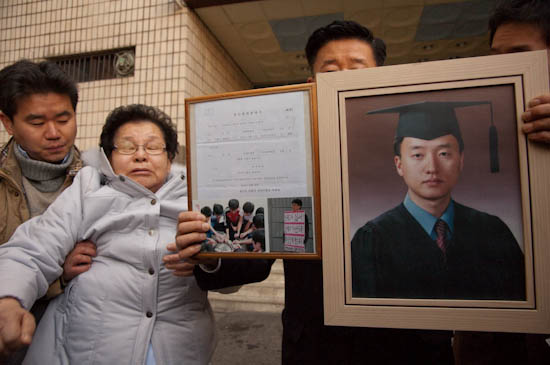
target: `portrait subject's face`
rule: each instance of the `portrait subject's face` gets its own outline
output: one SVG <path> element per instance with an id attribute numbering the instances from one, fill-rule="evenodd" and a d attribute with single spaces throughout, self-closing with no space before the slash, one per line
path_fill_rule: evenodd
<path id="1" fill-rule="evenodd" d="M 0 117 L 8 133 L 13 136 L 15 140 L 28 154 L 32 159 L 52 163 L 61 162 L 73 146 L 77 130 L 75 113 L 69 95 L 54 93 L 47 93 L 43 94 L 32 94 L 17 101 L 17 111 L 13 116 L 13 120 L 0 113 Z"/>
<path id="2" fill-rule="evenodd" d="M 529 51 L 542 50 L 548 48 L 542 32 L 538 26 L 526 23 L 508 23 L 499 26 L 495 32 L 491 46 L 491 54 L 502 54 Z"/>
<path id="3" fill-rule="evenodd" d="M 408 193 L 411 199 L 420 206 L 426 203 L 450 199 L 452 189 L 457 183 L 463 167 L 463 154 L 459 150 L 458 140 L 450 134 L 430 140 L 408 137 L 404 138 L 401 145 L 401 156 L 395 156 L 394 161 L 398 174 L 402 176 L 408 188 Z"/>
<path id="4" fill-rule="evenodd" d="M 128 122 L 119 127 L 115 134 L 113 141 L 115 146 L 121 146 L 128 143 L 141 146 L 132 154 L 123 154 L 114 149 L 111 155 L 110 161 L 114 172 L 131 178 L 135 181 L 155 193 L 164 183 L 170 171 L 171 163 L 165 150 L 159 154 L 151 154 L 147 153 L 144 146 L 160 145 L 165 146 L 164 136 L 160 128 L 154 123 L 147 121 L 139 121 L 137 122 Z"/>

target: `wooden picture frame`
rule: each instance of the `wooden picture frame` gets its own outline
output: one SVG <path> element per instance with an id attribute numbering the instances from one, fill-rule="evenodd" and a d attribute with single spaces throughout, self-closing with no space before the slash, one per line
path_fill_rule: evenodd
<path id="1" fill-rule="evenodd" d="M 400 328 L 540 333 L 550 333 L 550 190 L 550 149 L 545 145 L 529 141 L 521 130 L 521 115 L 530 100 L 549 91 L 548 58 L 546 51 L 534 52 L 383 67 L 317 75 L 322 212 L 322 221 L 332 223 L 323 227 L 323 263 L 325 323 L 329 325 Z M 356 248 L 352 257 L 352 238 L 361 225 L 379 222 L 376 217 L 404 200 L 408 187 L 396 172 L 393 140 L 399 115 L 384 114 L 366 115 L 368 111 L 424 101 L 488 101 L 494 110 L 494 125 L 503 132 L 498 135 L 501 177 L 491 177 L 477 170 L 489 169 L 489 143 L 490 111 L 477 106 L 455 110 L 464 138 L 464 175 L 455 186 L 461 201 L 471 199 L 465 204 L 503 218 L 523 248 L 524 262 L 524 288 L 520 299 L 492 293 L 493 289 L 475 294 L 469 283 L 459 283 L 462 277 L 444 285 L 446 294 L 431 294 L 419 284 L 418 289 L 407 290 L 407 286 L 394 292 L 368 291 L 364 294 L 357 288 L 370 287 L 365 277 L 382 287 L 383 280 L 398 271 L 388 258 L 398 249 L 385 235 L 376 246 L 362 237 L 375 237 L 375 230 L 362 229 L 353 247 L 383 247 L 375 256 L 366 255 Z M 407 270 L 416 271 L 416 261 L 402 258 Z M 375 266 L 377 274 L 370 276 L 362 274 Z M 462 292 L 453 290 L 462 285 L 470 289 Z M 378 273 L 384 270 L 391 274 L 384 276 Z M 471 150 L 474 157 L 466 158 Z M 465 174 L 466 167 L 474 169 Z M 499 199 L 507 202 L 499 206 Z M 462 182 L 466 188 L 458 188 Z"/>
<path id="2" fill-rule="evenodd" d="M 314 83 L 243 91 L 186 99 L 186 140 L 189 204 L 189 210 L 200 210 L 207 205 L 213 212 L 211 237 L 204 243 L 199 257 L 314 259 L 321 259 L 321 220 L 319 190 L 319 175 L 316 91 Z M 260 206 L 264 211 L 260 221 L 254 221 L 259 228 L 263 222 L 265 227 L 254 232 L 239 230 L 238 222 L 252 221 Z M 239 201 L 239 210 L 229 210 L 230 202 L 233 198 Z M 236 223 L 231 225 L 222 223 L 223 219 Z"/>

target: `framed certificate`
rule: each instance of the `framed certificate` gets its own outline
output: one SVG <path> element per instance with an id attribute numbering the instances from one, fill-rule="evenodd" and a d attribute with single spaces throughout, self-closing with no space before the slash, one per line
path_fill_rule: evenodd
<path id="1" fill-rule="evenodd" d="M 521 130 L 521 115 L 530 99 L 549 91 L 547 53 L 536 52 L 394 66 L 317 75 L 322 212 L 323 228 L 323 254 L 325 322 L 332 325 L 403 328 L 550 333 L 550 224 L 550 195 L 547 188 L 550 175 L 550 151 L 547 146 L 529 142 Z"/>
<path id="2" fill-rule="evenodd" d="M 186 142 L 189 200 L 189 209 L 202 212 L 208 217 L 211 227 L 199 255 L 204 256 L 254 258 L 284 258 L 321 259 L 321 222 L 319 198 L 319 169 L 317 136 L 316 97 L 314 84 L 297 85 L 244 91 L 203 97 L 186 99 Z"/>

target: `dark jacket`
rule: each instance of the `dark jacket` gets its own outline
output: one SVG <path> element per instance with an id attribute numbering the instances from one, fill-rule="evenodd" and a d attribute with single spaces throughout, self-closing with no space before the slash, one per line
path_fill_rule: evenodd
<path id="1" fill-rule="evenodd" d="M 304 260 L 284 260 L 285 280 L 285 308 L 282 315 L 283 327 L 282 354 L 282 363 L 286 365 L 313 364 L 348 365 L 369 363 L 374 364 L 398 365 L 405 364 L 431 364 L 435 365 L 454 364 L 451 343 L 451 331 L 432 331 L 333 326 L 324 326 L 323 289 L 322 261 Z"/>
<path id="2" fill-rule="evenodd" d="M 283 331 L 282 348 L 282 365 L 297 365 L 319 364 L 328 365 L 347 365 L 368 363 L 377 364 L 427 364 L 440 365 L 453 363 L 450 333 L 445 331 L 429 331 L 382 329 L 333 326 L 324 326 L 322 261 L 308 260 L 288 260 L 284 261 L 285 281 L 285 307 L 282 314 Z M 263 280 L 268 276 L 273 260 L 226 260 L 222 264 L 219 271 L 213 274 L 206 273 L 197 267 L 194 272 L 199 286 L 204 290 L 211 290 Z"/>
<path id="3" fill-rule="evenodd" d="M 223 259 L 219 270 L 214 273 L 208 273 L 204 271 L 197 265 L 194 269 L 194 275 L 199 286 L 203 290 L 215 290 L 233 286 L 248 284 L 265 280 L 269 275 L 274 260 L 254 259 Z"/>
<path id="4" fill-rule="evenodd" d="M 374 219 L 358 230 L 352 241 L 352 279 L 353 295 L 357 297 L 422 298 L 460 299 L 512 300 L 525 300 L 525 272 L 523 255 L 513 235 L 504 222 L 496 217 L 459 204 L 455 202 L 454 232 L 444 255 L 437 245 L 402 204 Z"/>

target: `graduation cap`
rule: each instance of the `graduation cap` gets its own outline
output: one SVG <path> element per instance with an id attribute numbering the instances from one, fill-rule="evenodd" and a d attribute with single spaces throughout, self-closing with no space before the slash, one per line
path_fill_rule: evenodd
<path id="1" fill-rule="evenodd" d="M 493 122 L 493 114 L 492 103 L 487 101 L 445 102 L 437 102 L 426 101 L 417 103 L 396 106 L 388 108 L 373 110 L 366 114 L 399 113 L 399 119 L 395 137 L 396 138 L 412 137 L 427 140 L 431 140 L 449 134 L 453 135 L 457 140 L 462 150 L 464 145 L 454 108 L 486 104 L 489 104 L 491 112 L 491 124 L 489 130 L 490 154 L 490 159 L 491 173 L 499 172 L 498 145 L 498 137 L 496 128 Z"/>

